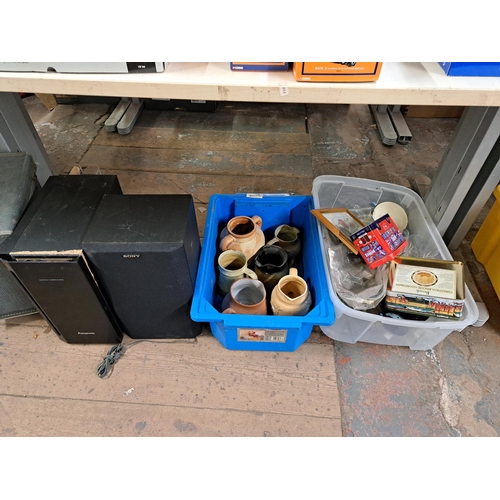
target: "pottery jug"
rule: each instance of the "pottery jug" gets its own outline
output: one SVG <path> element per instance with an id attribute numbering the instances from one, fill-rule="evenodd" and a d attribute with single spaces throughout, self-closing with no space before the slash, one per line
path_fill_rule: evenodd
<path id="1" fill-rule="evenodd" d="M 229 293 L 232 283 L 237 280 L 246 277 L 253 279 L 258 279 L 256 273 L 247 267 L 247 258 L 242 252 L 235 250 L 228 250 L 221 253 L 218 258 L 218 265 L 219 275 L 217 284 L 218 288 L 218 293 L 224 296 Z"/>
<path id="2" fill-rule="evenodd" d="M 266 245 L 275 245 L 285 250 L 289 256 L 289 263 L 291 266 L 300 253 L 301 249 L 301 243 L 299 237 L 300 229 L 285 224 L 282 224 L 275 229 L 275 237 L 269 241 Z"/>
<path id="3" fill-rule="evenodd" d="M 243 278 L 234 282 L 231 286 L 229 294 L 227 294 L 222 303 L 222 310 L 223 314 L 238 314 L 267 315 L 266 291 L 263 283 L 257 280 L 253 280 L 248 278 Z"/>
<path id="4" fill-rule="evenodd" d="M 260 248 L 255 257 L 254 267 L 257 277 L 264 285 L 267 292 L 271 292 L 281 278 L 289 274 L 288 255 L 285 250 L 277 246 L 267 246 L 267 245 Z"/>
<path id="5" fill-rule="evenodd" d="M 296 268 L 291 268 L 289 276 L 282 277 L 273 290 L 271 296 L 271 307 L 274 315 L 287 316 L 301 316 L 306 315 L 310 308 L 312 303 L 311 295 L 305 280 L 299 276 Z"/>
<path id="6" fill-rule="evenodd" d="M 245 216 L 238 216 L 231 219 L 221 233 L 219 237 L 219 248 L 221 251 L 232 250 L 237 250 L 243 252 L 246 256 L 250 263 L 257 252 L 265 243 L 265 237 L 261 228 L 262 224 L 262 219 L 258 216 L 249 217 Z"/>

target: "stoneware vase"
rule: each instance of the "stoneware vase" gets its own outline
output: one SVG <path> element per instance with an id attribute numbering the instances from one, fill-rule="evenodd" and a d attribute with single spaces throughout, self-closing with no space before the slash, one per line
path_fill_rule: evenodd
<path id="1" fill-rule="evenodd" d="M 227 294 L 222 303 L 222 310 L 223 314 L 237 314 L 260 315 L 267 315 L 266 291 L 263 283 L 257 280 L 253 280 L 248 278 L 243 278 L 234 282 L 231 287 L 229 294 Z"/>
<path id="2" fill-rule="evenodd" d="M 220 251 L 232 250 L 236 250 L 240 251 L 246 255 L 247 259 L 251 262 L 257 252 L 265 243 L 265 237 L 261 228 L 262 224 L 262 219 L 258 216 L 249 217 L 245 216 L 238 216 L 231 219 L 221 233 L 219 237 L 219 247 Z"/>
<path id="3" fill-rule="evenodd" d="M 269 241 L 266 245 L 275 245 L 285 250 L 289 256 L 289 265 L 293 265 L 293 263 L 300 253 L 301 249 L 301 243 L 299 237 L 300 229 L 285 224 L 282 224 L 275 229 L 275 237 Z"/>
<path id="4" fill-rule="evenodd" d="M 250 270 L 247 266 L 247 258 L 242 252 L 235 250 L 228 250 L 221 253 L 218 258 L 218 266 L 219 274 L 217 286 L 217 292 L 223 296 L 229 293 L 232 283 L 242 278 L 248 277 L 255 280 L 259 278 L 254 271 Z"/>
<path id="5" fill-rule="evenodd" d="M 254 267 L 257 278 L 263 283 L 269 294 L 281 278 L 289 274 L 288 253 L 278 246 L 267 246 L 267 245 L 260 248 L 255 257 Z"/>
<path id="6" fill-rule="evenodd" d="M 311 295 L 305 280 L 298 275 L 296 268 L 291 268 L 289 276 L 282 277 L 273 290 L 271 296 L 271 307 L 274 315 L 285 316 L 302 316 L 306 315 L 310 308 L 312 303 Z"/>

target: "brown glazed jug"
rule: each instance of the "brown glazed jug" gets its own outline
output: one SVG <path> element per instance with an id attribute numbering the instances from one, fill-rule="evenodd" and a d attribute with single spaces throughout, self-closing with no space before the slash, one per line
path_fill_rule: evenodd
<path id="1" fill-rule="evenodd" d="M 306 315 L 310 308 L 312 303 L 311 295 L 305 280 L 299 276 L 296 268 L 290 268 L 290 274 L 280 279 L 280 280 L 273 290 L 271 296 L 271 307 L 274 315 L 287 316 L 301 316 Z"/>
<path id="2" fill-rule="evenodd" d="M 271 292 L 281 278 L 289 274 L 288 253 L 278 246 L 273 245 L 269 246 L 266 245 L 261 247 L 255 256 L 254 267 L 255 273 L 257 277 L 264 285 L 268 293 L 272 293 Z"/>
<path id="3" fill-rule="evenodd" d="M 261 228 L 262 224 L 262 219 L 258 216 L 249 217 L 245 216 L 237 216 L 230 220 L 220 234 L 219 239 L 219 251 L 234 250 L 238 250 L 245 254 L 250 263 L 254 257 L 257 252 L 265 243 L 265 237 Z"/>

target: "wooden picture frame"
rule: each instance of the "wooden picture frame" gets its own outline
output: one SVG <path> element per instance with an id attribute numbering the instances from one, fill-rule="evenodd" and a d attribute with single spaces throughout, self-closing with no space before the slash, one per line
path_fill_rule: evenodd
<path id="1" fill-rule="evenodd" d="M 329 208 L 327 209 L 317 209 L 311 210 L 312 214 L 331 232 L 345 245 L 355 254 L 359 253 L 357 248 L 353 244 L 349 236 L 366 226 L 366 225 L 346 208 Z"/>

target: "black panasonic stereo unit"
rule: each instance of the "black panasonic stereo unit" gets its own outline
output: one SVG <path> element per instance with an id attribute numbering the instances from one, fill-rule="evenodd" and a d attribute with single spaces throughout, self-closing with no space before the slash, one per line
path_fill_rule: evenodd
<path id="1" fill-rule="evenodd" d="M 104 194 L 118 194 L 122 192 L 116 176 L 94 175 L 71 176 L 65 175 L 50 177 L 37 197 L 33 200 L 13 232 L 3 244 L 1 250 L 3 263 L 13 274 L 29 295 L 52 328 L 61 339 L 69 343 L 95 343 L 111 344 L 121 342 L 123 335 L 85 259 L 82 249 L 82 239 L 100 201 Z"/>

